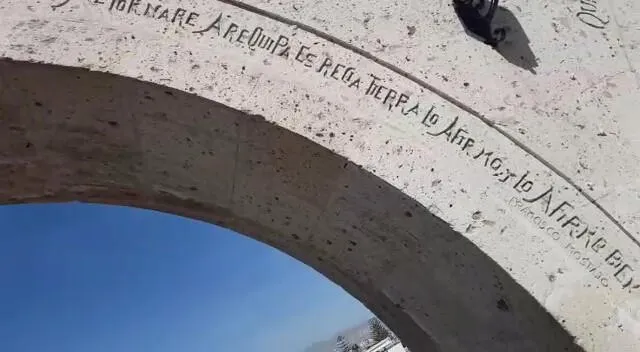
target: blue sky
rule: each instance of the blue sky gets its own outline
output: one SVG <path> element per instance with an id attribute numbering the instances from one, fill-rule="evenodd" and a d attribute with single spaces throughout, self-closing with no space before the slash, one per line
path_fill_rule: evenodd
<path id="1" fill-rule="evenodd" d="M 325 278 L 296 260 L 267 246 L 227 230 L 204 223 L 157 212 L 131 208 L 73 203 L 67 204 L 0 206 L 0 352 L 88 352 L 215 352 L 219 351 L 300 352 L 310 343 L 328 338 L 335 332 L 365 320 L 372 315 L 361 304 Z"/>

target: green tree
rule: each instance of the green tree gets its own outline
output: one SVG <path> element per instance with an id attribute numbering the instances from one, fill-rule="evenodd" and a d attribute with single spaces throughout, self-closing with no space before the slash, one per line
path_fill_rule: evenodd
<path id="1" fill-rule="evenodd" d="M 361 347 L 357 344 L 355 343 L 350 346 L 350 352 L 361 352 Z"/>
<path id="2" fill-rule="evenodd" d="M 369 321 L 369 328 L 371 336 L 375 343 L 377 343 L 391 336 L 390 331 L 386 327 L 379 319 L 375 318 L 371 318 Z"/>

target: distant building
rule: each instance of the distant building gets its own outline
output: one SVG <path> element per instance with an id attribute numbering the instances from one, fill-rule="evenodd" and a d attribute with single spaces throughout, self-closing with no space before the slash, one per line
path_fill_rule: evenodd
<path id="1" fill-rule="evenodd" d="M 407 351 L 404 347 L 400 342 L 396 340 L 392 340 L 391 338 L 387 338 L 370 347 L 364 352 L 405 352 Z"/>
<path id="2" fill-rule="evenodd" d="M 397 342 L 399 343 L 397 343 L 389 349 L 388 348 L 388 352 L 408 352 L 408 351 L 402 344 L 402 343 Z"/>

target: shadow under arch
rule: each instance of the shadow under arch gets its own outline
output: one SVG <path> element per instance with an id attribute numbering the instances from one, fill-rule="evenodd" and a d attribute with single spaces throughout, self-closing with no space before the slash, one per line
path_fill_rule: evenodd
<path id="1" fill-rule="evenodd" d="M 141 207 L 199 219 L 235 230 L 279 249 L 309 265 L 353 295 L 395 331 L 412 352 L 431 351 L 581 351 L 572 338 L 546 310 L 500 266 L 467 239 L 401 191 L 335 153 L 258 116 L 250 115 L 181 91 L 120 76 L 67 67 L 0 60 L 0 204 L 70 201 L 74 200 Z"/>

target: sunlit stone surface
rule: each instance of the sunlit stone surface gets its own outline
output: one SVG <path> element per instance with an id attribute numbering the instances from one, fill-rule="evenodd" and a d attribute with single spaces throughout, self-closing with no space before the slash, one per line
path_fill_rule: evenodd
<path id="1" fill-rule="evenodd" d="M 505 28 L 506 38 L 495 49 L 470 36 L 448 1 L 289 1 L 3 0 L 0 4 L 0 197 L 2 204 L 78 200 L 153 208 L 217 223 L 268 243 L 302 260 L 345 288 L 385 321 L 413 351 L 636 351 L 640 345 L 640 133 L 638 113 L 640 106 L 640 2 L 628 0 L 502 1 L 493 25 Z"/>

